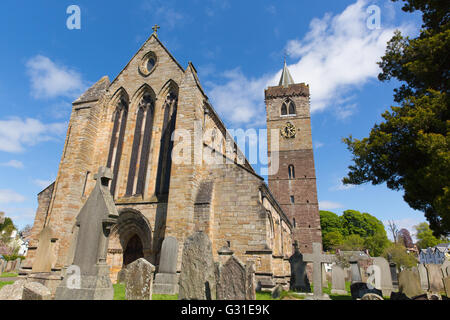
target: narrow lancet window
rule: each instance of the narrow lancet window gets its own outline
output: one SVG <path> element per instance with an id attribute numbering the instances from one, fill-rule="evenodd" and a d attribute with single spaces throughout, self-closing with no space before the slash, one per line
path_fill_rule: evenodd
<path id="1" fill-rule="evenodd" d="M 123 96 L 119 101 L 119 102 L 114 113 L 113 118 L 114 123 L 110 143 L 110 145 L 107 163 L 107 167 L 111 168 L 113 172 L 113 178 L 110 185 L 111 194 L 114 196 L 115 194 L 119 170 L 120 160 L 122 152 L 123 142 L 125 134 L 126 125 L 128 110 L 128 102 Z"/>
<path id="2" fill-rule="evenodd" d="M 143 195 L 145 186 L 146 175 L 147 171 L 152 136 L 154 113 L 154 101 L 150 94 L 146 93 L 143 97 L 140 102 L 138 107 L 134 137 L 132 149 L 130 165 L 127 183 L 126 194 L 127 196 L 136 195 Z"/>

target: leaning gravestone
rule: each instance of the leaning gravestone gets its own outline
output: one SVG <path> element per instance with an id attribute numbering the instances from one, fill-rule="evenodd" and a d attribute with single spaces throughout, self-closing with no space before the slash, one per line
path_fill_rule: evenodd
<path id="1" fill-rule="evenodd" d="M 393 284 L 393 286 L 398 287 L 398 280 L 397 267 L 396 263 L 392 262 L 389 263 L 389 264 L 391 276 Z"/>
<path id="2" fill-rule="evenodd" d="M 404 270 L 399 273 L 399 293 L 403 293 L 405 295 L 409 298 L 412 298 L 423 294 L 424 292 L 421 287 L 420 281 L 419 277 L 418 272 L 414 272 L 413 270 Z"/>
<path id="3" fill-rule="evenodd" d="M 433 293 L 438 293 L 438 294 L 444 290 L 442 278 L 442 275 L 441 266 L 437 264 L 426 264 L 425 267 L 427 271 L 428 279 L 428 290 Z"/>
<path id="4" fill-rule="evenodd" d="M 254 278 L 251 273 L 255 274 L 253 268 L 249 268 L 240 261 L 237 257 L 233 255 L 228 260 L 223 266 L 219 263 L 216 264 L 217 296 L 217 300 L 252 300 L 254 296 Z"/>
<path id="5" fill-rule="evenodd" d="M 216 300 L 216 290 L 215 267 L 212 250 L 212 245 L 210 240 L 206 234 L 202 232 L 196 232 L 185 240 L 183 251 L 181 272 L 179 280 L 179 300 Z"/>
<path id="6" fill-rule="evenodd" d="M 351 282 L 353 283 L 357 283 L 362 282 L 362 280 L 360 268 L 357 260 L 350 260 L 351 278 Z"/>
<path id="7" fill-rule="evenodd" d="M 450 277 L 447 277 L 443 279 L 444 286 L 447 298 L 450 298 Z"/>
<path id="8" fill-rule="evenodd" d="M 331 273 L 332 273 L 332 288 L 331 293 L 334 294 L 347 294 L 346 288 L 345 285 L 345 275 L 344 271 L 341 267 L 337 265 L 333 265 Z"/>
<path id="9" fill-rule="evenodd" d="M 51 293 L 49 289 L 40 283 L 36 282 L 27 282 L 24 286 L 22 296 L 22 300 L 51 300 Z"/>
<path id="10" fill-rule="evenodd" d="M 322 287 L 323 283 L 322 279 L 322 267 L 323 263 L 331 263 L 335 261 L 335 255 L 329 255 L 323 254 L 322 249 L 322 243 L 313 243 L 313 254 L 304 254 L 303 257 L 305 262 L 313 262 L 313 273 L 314 295 L 314 299 L 321 300 L 329 299 L 329 297 L 323 295 Z"/>
<path id="11" fill-rule="evenodd" d="M 419 273 L 419 275 L 421 286 L 424 291 L 428 291 L 429 288 L 428 275 L 427 271 L 424 264 L 418 264 L 417 269 Z"/>
<path id="12" fill-rule="evenodd" d="M 154 294 L 165 294 L 172 295 L 176 294 L 178 290 L 177 277 L 177 273 L 178 245 L 176 238 L 169 236 L 164 239 L 162 246 L 160 258 L 160 262 L 158 272 L 156 275 L 153 290 Z"/>
<path id="13" fill-rule="evenodd" d="M 441 271 L 442 271 L 443 278 L 450 277 L 450 260 L 446 260 L 446 262 L 445 260 L 441 267 Z"/>
<path id="14" fill-rule="evenodd" d="M 49 226 L 44 227 L 39 236 L 39 240 L 35 258 L 33 263 L 32 270 L 33 273 L 50 273 L 52 268 L 52 264 L 55 258 L 52 247 L 52 243 L 53 233 L 52 228 Z"/>
<path id="15" fill-rule="evenodd" d="M 140 258 L 127 266 L 126 287 L 126 300 L 152 300 L 152 289 L 153 277 L 155 269 L 153 265 L 143 258 Z"/>
<path id="16" fill-rule="evenodd" d="M 393 291 L 393 287 L 391 273 L 388 261 L 385 258 L 381 257 L 377 257 L 373 258 L 373 265 L 379 268 L 379 270 L 381 278 L 381 287 L 377 289 L 382 290 L 383 296 L 390 296 L 392 291 Z"/>
<path id="17" fill-rule="evenodd" d="M 306 269 L 307 263 L 303 261 L 303 254 L 299 252 L 298 242 L 296 241 L 294 245 L 294 254 L 289 258 L 289 262 L 291 267 L 290 289 L 297 292 L 311 292 L 310 284 L 307 275 Z"/>
<path id="18" fill-rule="evenodd" d="M 118 213 L 109 189 L 108 184 L 112 178 L 112 174 L 110 168 L 100 167 L 98 174 L 95 175 L 96 183 L 95 187 L 78 215 L 76 219 L 76 224 L 79 229 L 73 263 L 68 270 L 72 268 L 79 271 L 65 277 L 56 291 L 55 300 L 112 300 L 114 295 L 114 290 L 110 278 L 110 272 L 109 267 L 106 263 L 107 251 L 111 226 L 116 223 L 118 217 Z"/>

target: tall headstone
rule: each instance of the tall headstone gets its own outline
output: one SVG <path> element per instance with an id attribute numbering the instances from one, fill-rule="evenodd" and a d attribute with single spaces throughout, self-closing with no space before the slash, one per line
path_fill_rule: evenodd
<path id="1" fill-rule="evenodd" d="M 22 259 L 21 258 L 17 258 L 15 262 L 14 271 L 17 272 L 18 272 L 22 263 Z"/>
<path id="2" fill-rule="evenodd" d="M 438 294 L 444 290 L 443 282 L 442 280 L 442 276 L 441 265 L 435 264 L 426 264 L 425 267 L 427 271 L 428 279 L 428 290 L 433 293 L 437 293 Z"/>
<path id="3" fill-rule="evenodd" d="M 253 300 L 255 288 L 254 283 L 254 272 L 253 268 L 249 268 L 240 261 L 237 257 L 232 255 L 225 264 L 218 263 L 216 264 L 217 296 L 217 300 Z"/>
<path id="4" fill-rule="evenodd" d="M 44 227 L 39 236 L 38 245 L 35 258 L 32 267 L 32 273 L 50 273 L 52 268 L 52 264 L 53 264 L 55 260 L 55 256 L 53 251 L 52 244 L 53 232 L 51 226 Z"/>
<path id="5" fill-rule="evenodd" d="M 398 285 L 398 280 L 397 267 L 396 263 L 392 262 L 389 263 L 389 264 L 391 276 L 393 284 L 393 286 L 397 287 Z"/>
<path id="6" fill-rule="evenodd" d="M 179 300 L 216 300 L 216 289 L 215 266 L 213 258 L 212 247 L 211 241 L 205 233 L 201 232 L 197 232 L 187 238 L 184 244 L 182 259 L 182 263 L 181 272 L 179 280 Z"/>
<path id="7" fill-rule="evenodd" d="M 322 278 L 322 263 L 331 263 L 335 261 L 335 255 L 324 255 L 322 251 L 322 243 L 313 243 L 313 254 L 304 254 L 303 257 L 305 262 L 313 262 L 313 273 L 314 295 L 314 299 L 322 300 L 327 298 L 323 294 L 322 287 L 323 283 Z"/>
<path id="8" fill-rule="evenodd" d="M 429 288 L 428 275 L 427 271 L 424 264 L 418 264 L 417 268 L 419 275 L 421 286 L 424 291 L 428 291 Z"/>
<path id="9" fill-rule="evenodd" d="M 160 258 L 160 262 L 158 272 L 156 275 L 153 287 L 153 292 L 156 294 L 164 294 L 173 295 L 178 292 L 178 282 L 177 273 L 178 245 L 176 238 L 169 236 L 164 239 L 162 246 Z"/>
<path id="10" fill-rule="evenodd" d="M 443 280 L 445 290 L 447 298 L 450 298 L 450 277 L 445 277 Z"/>
<path id="11" fill-rule="evenodd" d="M 349 263 L 350 263 L 351 277 L 351 282 L 353 283 L 362 282 L 361 271 L 357 260 L 350 260 Z"/>
<path id="12" fill-rule="evenodd" d="M 331 293 L 336 294 L 347 294 L 345 283 L 345 273 L 343 269 L 338 265 L 333 265 L 332 268 L 331 272 L 332 276 L 332 288 Z"/>
<path id="13" fill-rule="evenodd" d="M 381 288 L 376 288 L 381 290 L 383 294 L 383 296 L 390 296 L 392 291 L 393 291 L 393 285 L 392 280 L 391 273 L 388 261 L 385 258 L 381 257 L 376 257 L 374 258 L 373 259 L 373 265 L 379 268 L 381 280 Z"/>
<path id="14" fill-rule="evenodd" d="M 111 226 L 117 222 L 118 213 L 109 189 L 108 184 L 112 178 L 112 174 L 110 168 L 100 167 L 98 174 L 95 175 L 96 183 L 95 187 L 78 215 L 76 219 L 76 224 L 79 229 L 73 264 L 74 269 L 79 269 L 79 274 L 75 273 L 65 277 L 56 291 L 55 299 L 60 300 L 113 300 L 114 292 L 109 273 L 109 267 L 106 262 L 107 251 Z"/>
<path id="15" fill-rule="evenodd" d="M 418 273 L 412 270 L 402 270 L 399 274 L 399 293 L 401 293 L 405 294 L 408 298 L 412 298 L 423 294 L 424 292 L 421 287 L 420 281 Z"/>
<path id="16" fill-rule="evenodd" d="M 450 277 L 450 260 L 445 260 L 441 267 L 441 271 L 442 271 L 443 278 Z"/>
<path id="17" fill-rule="evenodd" d="M 125 291 L 126 300 L 152 300 L 152 288 L 153 278 L 155 267 L 149 262 L 145 258 L 141 258 L 127 265 L 126 286 L 126 293 Z"/>
<path id="18" fill-rule="evenodd" d="M 310 284 L 309 281 L 306 270 L 307 264 L 303 259 L 303 254 L 299 250 L 297 241 L 295 241 L 294 247 L 294 251 L 293 255 L 289 258 L 289 262 L 291 267 L 290 289 L 297 292 L 311 292 Z"/>

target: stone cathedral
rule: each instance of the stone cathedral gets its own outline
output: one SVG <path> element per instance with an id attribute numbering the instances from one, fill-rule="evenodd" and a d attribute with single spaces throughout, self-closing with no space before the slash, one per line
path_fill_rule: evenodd
<path id="1" fill-rule="evenodd" d="M 155 31 L 112 82 L 105 76 L 74 101 L 56 181 L 38 195 L 38 205 L 27 258 L 21 270 L 26 273 L 43 271 L 34 263 L 40 245 L 39 240 L 43 230 L 51 230 L 51 235 L 45 233 L 51 241 L 51 274 L 60 275 L 73 261 L 73 243 L 76 217 L 95 185 L 94 175 L 101 166 L 109 167 L 113 174 L 109 188 L 119 215 L 118 222 L 111 229 L 107 258 L 113 283 L 122 268 L 139 258 L 145 258 L 158 268 L 162 242 L 167 236 L 176 237 L 178 244 L 177 272 L 181 269 L 181 253 L 185 239 L 196 231 L 203 231 L 211 239 L 215 260 L 233 252 L 242 262 L 254 261 L 256 269 L 256 278 L 260 286 L 271 287 L 279 283 L 285 285 L 289 283 L 290 271 L 289 258 L 293 252 L 293 244 L 297 240 L 301 253 L 312 252 L 312 242 L 321 242 L 321 237 L 311 133 L 309 98 L 309 87 L 304 84 L 295 84 L 285 64 L 279 85 L 265 90 L 269 139 L 269 156 L 279 156 L 279 171 L 268 176 L 268 186 L 255 171 L 228 133 L 201 86 L 196 70 L 191 62 L 184 69 L 159 40 Z M 176 148 L 174 134 L 181 130 L 200 143 L 194 143 L 181 164 L 172 160 Z M 280 133 L 279 150 L 271 150 L 271 128 Z M 225 162 L 210 164 L 203 160 L 202 154 L 212 154 Z"/>

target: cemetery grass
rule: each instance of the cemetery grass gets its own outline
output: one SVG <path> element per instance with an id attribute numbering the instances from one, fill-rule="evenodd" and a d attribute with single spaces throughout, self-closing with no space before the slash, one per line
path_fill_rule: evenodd
<path id="1" fill-rule="evenodd" d="M 0 282 L 0 289 L 5 286 L 8 285 L 12 284 L 15 282 L 13 281 L 9 281 L 5 282 Z"/>
<path id="2" fill-rule="evenodd" d="M 17 273 L 13 273 L 5 272 L 7 273 L 2 273 L 0 276 L 0 278 L 14 278 L 18 276 L 18 274 Z"/>
<path id="3" fill-rule="evenodd" d="M 125 284 L 115 284 L 113 285 L 114 289 L 114 300 L 126 300 L 125 297 Z M 178 300 L 178 296 L 176 295 L 167 295 L 153 294 L 152 296 L 152 300 Z"/>

